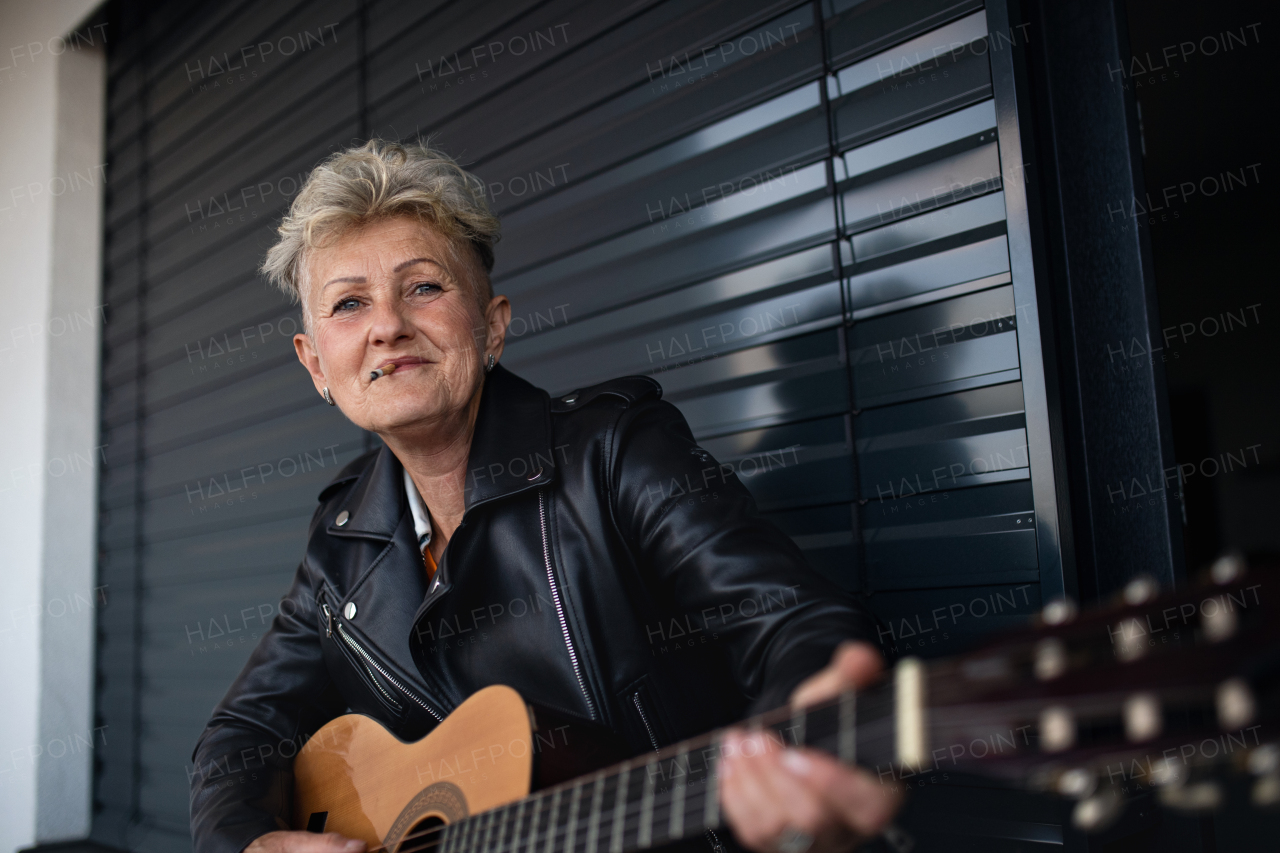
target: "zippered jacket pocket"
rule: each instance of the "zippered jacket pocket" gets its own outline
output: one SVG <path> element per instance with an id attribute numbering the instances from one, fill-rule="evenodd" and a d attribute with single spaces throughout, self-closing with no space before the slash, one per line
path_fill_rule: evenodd
<path id="1" fill-rule="evenodd" d="M 372 694 L 393 717 L 399 719 L 409 706 L 416 706 L 437 721 L 441 721 L 444 715 L 389 671 L 386 665 L 379 661 L 365 646 L 329 603 L 326 595 L 320 597 L 320 618 L 326 638 L 335 642 L 350 666 L 357 672 Z"/>
<path id="2" fill-rule="evenodd" d="M 648 675 L 641 677 L 626 688 L 619 696 L 627 715 L 631 720 L 641 742 L 655 751 L 672 741 L 671 733 L 666 725 L 658 708 L 650 680 Z"/>

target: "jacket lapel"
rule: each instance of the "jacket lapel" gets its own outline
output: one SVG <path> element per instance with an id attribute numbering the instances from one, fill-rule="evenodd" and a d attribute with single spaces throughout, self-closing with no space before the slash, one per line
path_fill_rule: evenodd
<path id="1" fill-rule="evenodd" d="M 498 365 L 486 378 L 469 456 L 465 487 L 467 513 L 485 503 L 546 485 L 555 479 L 557 458 L 563 456 L 563 450 L 552 446 L 549 398 L 546 393 Z"/>
<path id="2" fill-rule="evenodd" d="M 391 540 L 402 515 L 406 514 L 408 507 L 402 479 L 402 466 L 393 453 L 384 445 L 357 481 L 347 498 L 333 515 L 327 519 L 327 531 L 330 535 L 343 538 L 358 537 Z M 344 524 L 338 524 L 344 512 L 348 513 Z"/>

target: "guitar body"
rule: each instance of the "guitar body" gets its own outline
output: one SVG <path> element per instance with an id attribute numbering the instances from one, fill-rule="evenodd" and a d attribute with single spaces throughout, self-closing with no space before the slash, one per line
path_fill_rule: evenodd
<path id="1" fill-rule="evenodd" d="M 336 832 L 394 852 L 405 837 L 432 825 L 449 824 L 529 795 L 535 748 L 527 706 L 516 691 L 506 686 L 491 686 L 473 694 L 424 739 L 406 744 L 372 718 L 351 713 L 328 722 L 303 746 L 295 760 L 294 829 Z"/>

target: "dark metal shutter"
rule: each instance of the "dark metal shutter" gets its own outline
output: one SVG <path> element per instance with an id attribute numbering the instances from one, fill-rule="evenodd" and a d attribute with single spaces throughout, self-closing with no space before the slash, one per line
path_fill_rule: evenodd
<path id="1" fill-rule="evenodd" d="M 273 613 L 298 559 L 317 491 L 371 441 L 317 399 L 291 350 L 297 315 L 253 273 L 299 180 L 322 155 L 370 133 L 398 139 L 427 134 L 483 178 L 504 224 L 494 288 L 511 296 L 515 314 L 505 364 L 555 394 L 624 373 L 653 373 L 704 444 L 752 489 L 764 510 L 795 538 L 819 570 L 868 599 L 900 652 L 945 652 L 958 636 L 1014 622 L 1062 587 L 1022 187 L 1006 185 L 1018 130 L 1006 70 L 987 55 L 1008 23 L 976 2 L 571 2 L 242 4 L 198 10 L 120 0 L 112 8 L 118 38 L 111 46 L 106 348 L 104 366 L 101 582 L 110 588 L 99 640 L 99 714 L 111 738 L 98 763 L 96 837 L 142 850 L 185 849 L 189 752 L 205 720 Z M 939 607 L 951 622 L 932 624 L 943 643 L 915 644 Z M 978 834 L 1037 840 L 1007 826 Z"/>
<path id="2" fill-rule="evenodd" d="M 101 488 L 100 573 L 109 597 L 99 632 L 98 713 L 108 735 L 97 764 L 95 838 L 139 850 L 189 850 L 188 795 L 191 750 L 203 723 L 276 611 L 301 554 L 316 495 L 338 468 L 368 446 L 363 434 L 322 403 L 299 370 L 289 337 L 298 329 L 298 310 L 264 286 L 255 273 L 283 205 L 316 160 L 360 133 L 359 52 L 355 2 L 164 4 L 121 2 L 110 7 L 107 222 L 102 428 L 108 461 Z"/>

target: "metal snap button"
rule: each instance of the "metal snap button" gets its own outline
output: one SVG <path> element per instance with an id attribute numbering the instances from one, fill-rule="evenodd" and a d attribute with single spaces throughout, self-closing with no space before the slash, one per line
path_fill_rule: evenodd
<path id="1" fill-rule="evenodd" d="M 572 405 L 578 401 L 578 397 L 577 393 L 571 393 L 561 398 L 565 404 Z"/>
<path id="2" fill-rule="evenodd" d="M 337 516 L 335 520 L 336 526 L 342 527 L 349 521 L 350 513 L 346 510 L 342 510 Z"/>
<path id="3" fill-rule="evenodd" d="M 532 482 L 538 479 L 542 476 L 543 472 L 543 467 L 539 467 L 536 472 L 530 475 L 527 479 Z"/>
<path id="4" fill-rule="evenodd" d="M 357 611 L 357 605 L 353 602 L 349 602 L 345 605 L 344 612 L 345 619 L 352 620 L 355 618 Z"/>

